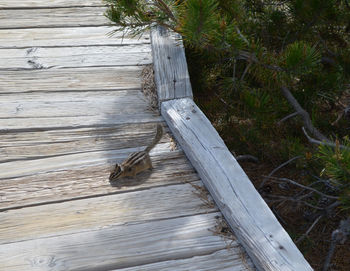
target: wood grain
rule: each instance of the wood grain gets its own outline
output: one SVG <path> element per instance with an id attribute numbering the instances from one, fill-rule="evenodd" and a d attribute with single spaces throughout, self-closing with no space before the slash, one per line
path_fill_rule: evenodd
<path id="1" fill-rule="evenodd" d="M 196 190 L 189 184 L 179 184 L 126 193 L 105 196 L 66 202 L 7 211 L 0 213 L 0 244 L 9 243 L 71 233 L 81 232 L 119 225 L 127 224 L 134 224 L 152 220 L 167 219 L 175 217 L 187 216 L 217 211 L 216 209 L 204 204 L 200 198 L 195 196 Z M 200 185 L 199 181 L 194 184 Z"/>
<path id="2" fill-rule="evenodd" d="M 120 151 L 85 153 L 85 158 L 82 159 L 83 154 L 79 156 L 66 156 L 59 159 L 38 159 L 32 169 L 28 163 L 20 162 L 4 163 L 0 164 L 4 172 L 3 176 L 7 174 L 6 178 L 0 180 L 0 209 L 16 208 L 27 205 L 44 204 L 51 203 L 57 201 L 64 201 L 86 197 L 111 194 L 112 193 L 124 193 L 128 191 L 140 190 L 151 187 L 195 181 L 199 179 L 193 168 L 181 151 L 167 151 L 162 148 L 168 148 L 168 145 L 162 145 L 151 154 L 151 158 L 154 169 L 138 175 L 136 179 L 124 179 L 112 186 L 108 180 L 109 175 L 116 162 L 120 162 L 131 152 L 136 149 Z M 24 174 L 28 175 L 24 177 L 18 177 Z M 13 171 L 8 167 L 13 166 Z"/>
<path id="3" fill-rule="evenodd" d="M 132 113 L 142 113 L 147 114 L 149 111 L 149 106 L 143 94 L 140 90 L 120 90 L 118 91 L 100 91 L 78 92 L 65 92 L 64 94 L 60 92 L 42 93 L 20 93 L 5 95 L 1 95 L 0 106 L 0 119 L 7 118 L 7 119 L 16 118 L 34 118 L 53 117 L 92 116 L 101 115 L 105 117 L 123 115 L 129 115 Z"/>
<path id="4" fill-rule="evenodd" d="M 174 141 L 166 134 L 150 153 L 153 169 L 131 178 L 112 183 L 108 179 L 111 169 L 126 158 L 131 152 L 143 150 L 153 137 L 155 124 L 160 123 L 164 126 L 164 119 L 149 108 L 148 103 L 140 91 L 140 65 L 152 64 L 152 52 L 147 33 L 138 40 L 117 33 L 114 40 L 105 36 L 111 24 L 103 15 L 105 9 L 98 0 L 10 0 L 3 0 L 0 4 L 0 36 L 5 41 L 0 44 L 0 222 L 0 269 L 8 271 L 46 270 L 55 271 L 71 270 L 98 271 L 115 269 L 174 270 L 215 270 L 248 271 L 252 265 L 246 258 L 237 242 L 215 234 L 219 214 L 216 208 L 206 202 L 206 196 L 199 197 L 194 194 L 200 183 L 199 177 L 179 147 L 174 149 Z M 182 48 L 174 46 L 175 38 L 169 36 L 174 42 L 168 46 L 164 36 L 158 38 L 172 55 L 170 64 L 178 62 L 173 58 L 184 57 Z M 184 65 L 174 69 L 175 76 L 172 82 L 179 93 L 177 79 L 181 83 L 187 70 Z"/>
<path id="5" fill-rule="evenodd" d="M 155 128 L 158 123 L 146 123 L 142 124 L 139 123 L 135 124 L 123 124 L 112 127 L 96 127 L 76 129 L 73 130 L 69 129 L 42 131 L 24 132 L 25 133 L 12 132 L 6 133 L 1 135 L 0 148 L 0 163 L 19 160 L 31 160 L 43 158 L 88 152 L 144 147 L 151 142 L 155 134 Z M 169 135 L 165 134 L 159 143 L 170 143 Z M 168 132 L 167 127 L 163 127 L 164 133 Z"/>
<path id="6" fill-rule="evenodd" d="M 23 1 L 17 0 L 1 0 L 0 5 L 0 9 L 3 8 L 29 8 L 50 7 L 65 7 L 74 6 L 74 7 L 81 6 L 79 7 L 88 6 L 102 6 L 102 0 L 51 0 L 47 1 L 41 0 L 27 0 Z"/>
<path id="7" fill-rule="evenodd" d="M 118 90 L 141 89 L 141 83 L 140 74 L 143 66 L 126 66 L 124 67 L 90 67 L 76 68 L 54 69 L 26 70 L 9 71 L 5 70 L 1 71 L 0 90 L 1 98 L 5 94 L 29 92 L 62 92 L 108 90 Z"/>
<path id="8" fill-rule="evenodd" d="M 0 49 L 0 69 L 38 69 L 61 68 L 78 67 L 101 66 L 120 66 L 141 65 L 150 64 L 152 60 L 151 57 L 151 49 L 149 44 L 138 44 L 140 45 L 118 46 L 70 47 L 54 48 L 40 48 L 38 47 L 26 49 Z"/>
<path id="9" fill-rule="evenodd" d="M 206 255 L 225 248 L 229 244 L 221 237 L 214 234 L 208 230 L 215 227 L 215 217 L 219 213 L 213 213 L 172 219 L 151 221 L 146 223 L 114 226 L 99 230 L 45 238 L 0 245 L 0 262 L 3 269 L 9 271 L 33 270 L 41 268 L 41 270 L 95 270 L 108 270 L 135 266 L 164 261 L 181 259 L 201 255 Z M 241 252 L 236 242 L 232 242 L 231 249 L 233 253 Z"/>
<path id="10" fill-rule="evenodd" d="M 98 127 L 109 127 L 121 124 L 157 122 L 161 120 L 157 113 L 150 108 L 146 99 L 139 90 L 120 91 L 113 92 L 109 91 L 89 92 L 45 93 L 34 93 L 12 94 L 2 95 L 0 104 L 0 133 L 8 133 L 14 130 L 27 130 L 29 131 L 38 130 L 67 129 L 89 127 L 93 126 Z"/>
<path id="11" fill-rule="evenodd" d="M 111 25 L 110 21 L 104 16 L 105 7 L 73 7 L 71 8 L 55 8 L 33 9 L 0 9 L 0 29 L 34 28 L 43 27 L 47 28 L 50 27 L 68 27 L 91 26 Z"/>
<path id="12" fill-rule="evenodd" d="M 191 99 L 185 98 L 162 103 L 162 114 L 170 128 L 199 174 L 221 211 L 259 270 L 287 270 L 292 271 L 313 270 L 293 242 L 254 187 L 247 176 L 232 155 L 210 122 Z"/>
<path id="13" fill-rule="evenodd" d="M 113 36 L 109 36 L 109 33 L 115 29 L 108 26 L 101 26 L 99 27 L 76 27 L 68 28 L 70 27 L 58 28 L 44 28 L 12 29 L 0 29 L 0 34 L 1 40 L 0 49 L 8 48 L 43 47 L 81 46 L 112 45 L 122 45 L 135 44 L 150 43 L 149 33 L 146 33 L 140 37 L 133 38 L 123 34 L 122 32 L 116 32 Z"/>
<path id="14" fill-rule="evenodd" d="M 215 252 L 211 254 L 200 256 L 196 256 L 189 258 L 184 259 L 172 260 L 144 265 L 138 266 L 138 270 L 149 271 L 159 270 L 166 271 L 199 271 L 197 270 L 204 271 L 254 271 L 255 268 L 247 256 L 245 256 L 244 252 L 240 253 L 232 253 L 231 249 L 223 249 Z M 110 271 L 134 271 L 136 267 L 131 267 L 129 268 L 115 269 Z"/>
<path id="15" fill-rule="evenodd" d="M 187 68 L 187 64 L 181 37 L 180 35 L 171 32 L 162 27 L 158 26 L 151 30 L 151 39 L 153 58 L 155 77 L 155 81 L 157 88 L 158 97 L 159 103 L 168 100 L 187 97 L 192 98 L 193 96 Z"/>
<path id="16" fill-rule="evenodd" d="M 94 165 L 104 163 L 108 164 L 112 160 L 119 162 L 122 162 L 130 153 L 143 150 L 145 148 L 141 146 L 134 148 L 114 149 L 110 150 L 106 149 L 99 151 L 89 151 L 85 152 L 69 153 L 65 155 L 54 155 L 39 159 L 30 159 L 21 161 L 21 167 L 18 166 L 18 161 L 5 162 L 0 164 L 0 180 L 4 179 L 35 175 L 41 173 L 65 170 L 85 166 L 89 164 Z M 170 149 L 170 143 L 163 143 L 154 148 L 152 152 L 156 151 L 159 153 L 168 153 Z"/>
<path id="17" fill-rule="evenodd" d="M 59 129 L 72 129 L 92 127 L 112 127 L 121 124 L 144 123 L 153 123 L 158 121 L 162 121 L 162 118 L 157 115 L 159 114 L 150 112 L 150 114 L 145 115 L 145 113 L 136 113 L 119 115 L 109 116 L 109 117 L 101 115 L 89 116 L 54 117 L 34 118 L 20 118 L 4 119 L 0 119 L 0 134 L 5 133 L 18 131 L 17 132 L 37 131 Z"/>

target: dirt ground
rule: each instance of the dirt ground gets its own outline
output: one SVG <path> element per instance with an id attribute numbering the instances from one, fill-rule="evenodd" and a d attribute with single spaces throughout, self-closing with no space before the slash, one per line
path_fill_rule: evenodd
<path id="1" fill-rule="evenodd" d="M 333 216 L 321 218 L 305 239 L 296 244 L 311 265 L 317 271 L 321 271 L 323 267 L 325 258 L 328 252 L 331 239 L 332 231 L 337 229 L 342 218 L 338 213 Z M 294 242 L 307 231 L 314 221 L 309 221 L 305 216 L 306 208 L 290 201 L 283 204 L 273 203 L 266 201 L 275 214 L 282 226 L 288 231 Z M 263 188 L 259 190 L 259 187 L 264 178 L 262 176 L 268 175 L 274 168 L 270 165 L 266 163 L 256 163 L 244 162 L 240 163 L 242 167 L 264 199 L 269 198 L 274 195 L 283 195 L 287 194 L 291 195 L 296 193 L 297 187 L 289 186 L 287 190 L 283 189 L 276 183 L 266 182 Z M 350 271 L 350 240 L 348 239 L 346 243 L 337 245 L 335 253 L 332 260 L 331 271 Z M 293 167 L 287 167 L 277 173 L 276 176 L 281 177 L 292 178 Z"/>

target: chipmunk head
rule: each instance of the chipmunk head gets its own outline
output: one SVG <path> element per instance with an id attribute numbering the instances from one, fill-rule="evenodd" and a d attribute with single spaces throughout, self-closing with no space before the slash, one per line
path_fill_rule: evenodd
<path id="1" fill-rule="evenodd" d="M 114 169 L 111 173 L 109 177 L 110 182 L 111 181 L 114 181 L 118 179 L 118 178 L 134 176 L 135 175 L 134 170 L 134 169 L 132 166 L 125 163 L 121 163 L 123 164 L 116 164 L 116 165 Z"/>
<path id="2" fill-rule="evenodd" d="M 110 174 L 109 179 L 110 181 L 114 181 L 119 178 L 122 172 L 122 169 L 120 165 L 118 164 L 117 163 L 115 167 Z"/>

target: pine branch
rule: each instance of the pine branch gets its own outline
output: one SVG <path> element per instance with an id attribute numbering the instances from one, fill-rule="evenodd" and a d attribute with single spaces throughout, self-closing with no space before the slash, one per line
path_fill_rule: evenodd
<path id="1" fill-rule="evenodd" d="M 328 143 L 331 142 L 331 141 L 313 126 L 312 122 L 308 113 L 308 112 L 303 109 L 298 102 L 291 93 L 287 87 L 283 86 L 281 89 L 282 93 L 287 100 L 293 107 L 296 112 L 301 116 L 306 127 L 310 132 L 312 134 L 318 139 L 322 141 L 324 141 Z"/>
<path id="2" fill-rule="evenodd" d="M 156 0 L 157 3 L 156 4 L 157 7 L 164 12 L 173 20 L 175 21 L 173 22 L 177 22 L 177 20 L 173 13 L 166 3 L 162 0 Z"/>

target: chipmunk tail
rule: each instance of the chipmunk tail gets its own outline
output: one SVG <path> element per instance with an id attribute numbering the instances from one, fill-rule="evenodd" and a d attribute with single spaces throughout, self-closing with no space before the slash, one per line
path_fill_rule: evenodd
<path id="1" fill-rule="evenodd" d="M 157 124 L 156 130 L 156 134 L 152 142 L 145 150 L 147 152 L 151 151 L 158 142 L 159 142 L 163 135 L 163 129 L 161 125 L 159 124 Z"/>

